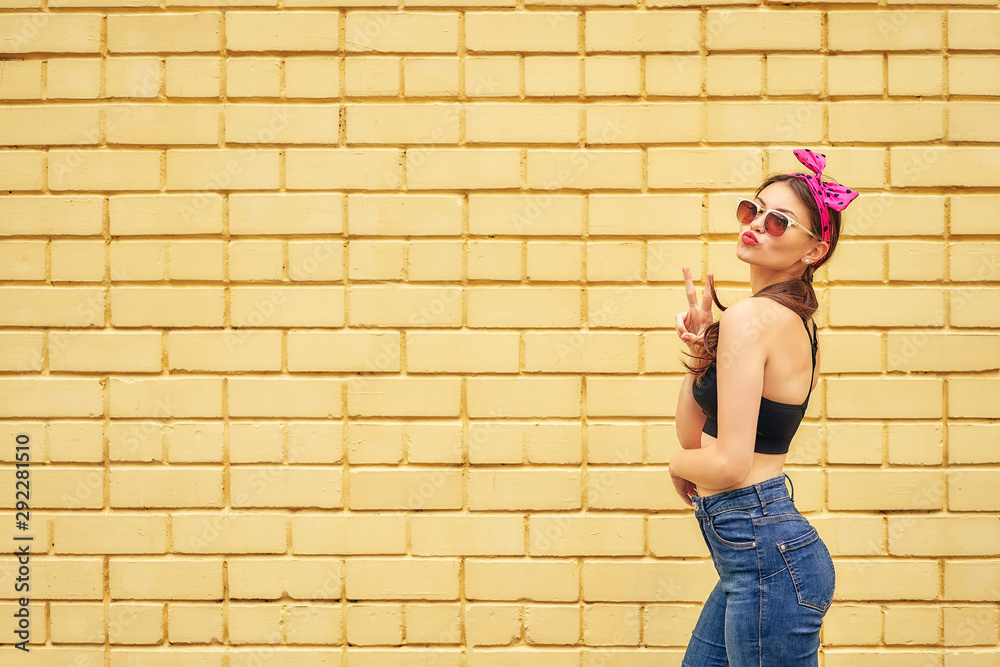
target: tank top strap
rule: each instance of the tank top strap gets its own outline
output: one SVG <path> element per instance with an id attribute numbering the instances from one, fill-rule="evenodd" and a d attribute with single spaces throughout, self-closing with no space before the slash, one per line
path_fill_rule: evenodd
<path id="1" fill-rule="evenodd" d="M 818 348 L 818 330 L 814 319 L 813 324 L 813 330 L 810 334 L 808 323 L 804 317 L 802 320 L 811 344 L 812 368 L 809 385 L 809 390 L 805 401 L 802 405 L 807 405 L 810 397 L 813 386 L 813 381 L 815 372 L 816 360 L 816 355 Z"/>

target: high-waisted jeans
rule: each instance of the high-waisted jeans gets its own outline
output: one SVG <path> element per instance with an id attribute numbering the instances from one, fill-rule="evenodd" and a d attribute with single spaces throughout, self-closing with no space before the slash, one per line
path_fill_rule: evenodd
<path id="1" fill-rule="evenodd" d="M 691 495 L 696 517 L 720 579 L 704 605 L 683 659 L 682 667 L 808 667 L 818 665 L 819 635 L 822 621 L 832 601 L 835 585 L 834 566 L 829 552 L 816 530 L 796 508 L 785 484 L 786 473 L 759 483 L 709 496 Z"/>

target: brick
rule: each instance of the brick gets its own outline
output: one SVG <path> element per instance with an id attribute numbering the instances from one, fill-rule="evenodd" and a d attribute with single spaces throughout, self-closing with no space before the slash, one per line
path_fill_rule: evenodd
<path id="1" fill-rule="evenodd" d="M 701 105 L 690 103 L 658 103 L 654 104 L 591 104 L 586 107 L 586 136 L 588 145 L 603 144 L 652 144 L 697 141 L 701 135 Z"/>
<path id="2" fill-rule="evenodd" d="M 975 11 L 969 10 L 948 11 L 948 43 L 950 49 L 962 49 L 991 50 L 995 49 L 1000 32 L 1000 17 L 992 10 Z"/>
<path id="3" fill-rule="evenodd" d="M 890 423 L 889 428 L 889 463 L 893 465 L 941 465 L 943 461 L 943 434 L 941 424 L 920 424 Z"/>
<path id="4" fill-rule="evenodd" d="M 979 417 L 994 418 L 1000 416 L 1000 406 L 996 400 L 996 392 L 1000 385 L 1000 379 L 986 377 L 954 377 L 948 379 L 948 409 L 950 417 Z M 967 354 L 972 354 L 971 349 Z"/>
<path id="5" fill-rule="evenodd" d="M 679 601 L 703 602 L 717 580 L 711 561 L 690 562 L 660 561 L 626 562 L 622 560 L 607 560 L 589 559 L 584 561 L 582 569 L 583 599 L 589 602 L 646 601 L 650 602 Z"/>
<path id="6" fill-rule="evenodd" d="M 348 380 L 347 410 L 351 416 L 458 416 L 460 412 L 461 385 L 457 378 L 442 377 L 436 378 L 412 378 L 406 377 L 384 378 L 365 377 Z"/>
<path id="7" fill-rule="evenodd" d="M 1000 69 L 997 65 L 995 58 L 979 55 L 956 55 L 950 57 L 948 62 L 949 72 L 949 94 L 975 95 L 979 96 L 988 95 L 994 96 L 1000 94 Z"/>
<path id="8" fill-rule="evenodd" d="M 338 12 L 319 12 L 299 11 L 283 13 L 248 11 L 239 11 L 226 16 L 226 49 L 230 52 L 317 51 L 335 51 L 339 50 Z M 219 49 L 216 41 L 213 51 Z"/>
<path id="9" fill-rule="evenodd" d="M 0 380 L 0 406 L 0 413 L 5 417 L 96 417 L 103 413 L 101 390 L 99 378 L 60 378 L 48 377 L 43 379 L 6 377 Z"/>
<path id="10" fill-rule="evenodd" d="M 930 418 L 942 416 L 943 382 L 938 378 L 900 377 L 879 378 L 832 378 L 827 380 L 827 417 L 838 418 Z"/>
<path id="11" fill-rule="evenodd" d="M 250 515 L 230 513 L 210 514 L 177 514 L 172 517 L 172 537 L 173 551 L 177 553 L 208 554 L 262 553 L 285 553 L 287 549 L 286 538 L 286 517 L 279 515 Z M 231 469 L 231 475 L 240 471 Z"/>
<path id="12" fill-rule="evenodd" d="M 98 558 L 79 559 L 73 558 L 55 558 L 44 556 L 31 558 L 30 586 L 31 600 L 102 600 L 102 561 Z M 5 599 L 16 598 L 14 583 L 19 571 L 16 557 L 0 557 L 0 580 Z"/>
<path id="13" fill-rule="evenodd" d="M 834 605 L 829 609 L 828 614 L 824 619 L 824 641 L 830 645 L 878 645 L 880 638 L 880 609 L 874 605 Z"/>
<path id="14" fill-rule="evenodd" d="M 952 327 L 995 327 L 1000 320 L 1000 310 L 997 306 L 1000 302 L 1000 290 L 988 288 L 981 288 L 977 289 L 966 287 L 950 292 L 951 322 Z"/>
<path id="15" fill-rule="evenodd" d="M 648 52 L 697 51 L 697 45 L 689 36 L 698 33 L 699 12 L 689 11 L 655 12 L 618 10 L 614 11 L 591 10 L 586 13 L 585 39 L 587 52 Z"/>
<path id="16" fill-rule="evenodd" d="M 888 520 L 889 554 L 903 556 L 996 556 L 1000 551 L 1000 518 L 993 516 L 959 516 L 942 517 L 932 516 L 890 516 Z"/>
<path id="17" fill-rule="evenodd" d="M 1000 600 L 1000 579 L 992 562 L 987 560 L 981 561 L 954 561 L 944 560 L 944 587 L 942 600 L 986 601 L 995 602 Z"/>
<path id="18" fill-rule="evenodd" d="M 60 371 L 143 372 L 159 372 L 161 368 L 161 334 L 154 332 L 51 332 L 49 338 L 50 351 L 49 370 Z"/>
<path id="19" fill-rule="evenodd" d="M 446 189 L 450 190 L 501 189 L 520 188 L 521 182 L 520 150 L 508 148 L 485 149 L 475 148 L 426 148 L 406 151 L 406 184 L 409 189 Z"/>
<path id="20" fill-rule="evenodd" d="M 459 559 L 448 559 L 421 558 L 405 560 L 348 559 L 345 570 L 346 596 L 354 600 L 383 599 L 457 600 L 459 592 Z"/>
<path id="21" fill-rule="evenodd" d="M 441 332 L 425 332 L 415 331 L 407 334 L 407 373 L 417 373 L 518 372 L 518 337 L 517 333 Z"/>
<path id="22" fill-rule="evenodd" d="M 45 279 L 45 242 L 38 240 L 33 241 L 7 241 L 0 250 L 0 277 L 9 281 L 40 281 Z"/>
<path id="23" fill-rule="evenodd" d="M 573 562 L 535 561 L 516 561 L 496 559 L 489 560 L 467 559 L 465 573 L 465 596 L 472 600 L 528 600 L 552 602 L 566 602 L 578 600 L 579 592 L 580 570 Z"/>
<path id="24" fill-rule="evenodd" d="M 470 327 L 574 327 L 580 322 L 580 293 L 577 288 L 545 287 L 512 287 L 468 287 L 468 323 Z"/>
<path id="25" fill-rule="evenodd" d="M 187 190 L 219 190 L 277 189 L 279 181 L 279 152 L 275 150 L 253 148 L 249 149 L 178 149 L 166 150 L 166 186 L 168 190 L 182 189 Z"/>
<path id="26" fill-rule="evenodd" d="M 940 566 L 936 561 L 915 559 L 863 560 L 850 560 L 842 559 L 836 563 L 837 581 L 836 600 L 857 600 L 867 602 L 883 600 L 902 600 L 913 601 L 937 599 L 940 576 Z"/>
<path id="27" fill-rule="evenodd" d="M 312 57 L 306 56 L 285 57 L 285 76 L 286 96 L 293 98 L 338 98 L 340 86 L 340 78 L 338 58 L 327 56 Z"/>
<path id="28" fill-rule="evenodd" d="M 759 55 L 709 55 L 706 60 L 706 93 L 715 96 L 760 96 L 762 89 L 762 79 L 763 61 Z"/>
<path id="29" fill-rule="evenodd" d="M 643 523 L 639 517 L 611 516 L 600 516 L 590 517 L 566 515 L 554 516 L 537 516 L 530 517 L 528 543 L 531 555 L 566 556 L 609 556 L 642 555 L 644 539 Z"/>
<path id="30" fill-rule="evenodd" d="M 944 138 L 944 105 L 924 100 L 912 103 L 894 100 L 890 105 L 880 102 L 834 102 L 829 105 L 829 137 L 832 142 L 844 142 L 849 141 L 886 143 L 928 141 Z"/>
<path id="31" fill-rule="evenodd" d="M 42 189 L 44 166 L 43 151 L 22 150 L 10 151 L 0 151 L 0 186 L 9 191 L 33 191 L 37 192 Z M 0 234 L 4 233 L 4 227 L 0 226 Z M 10 199 L 12 195 L 8 194 L 6 199 Z"/>
<path id="32" fill-rule="evenodd" d="M 849 293 L 835 292 L 830 295 L 830 323 L 834 326 L 942 326 L 944 322 L 943 293 L 939 288 L 895 287 L 891 289 L 879 287 L 857 287 Z"/>
<path id="33" fill-rule="evenodd" d="M 199 650 L 182 648 L 165 650 L 164 648 L 154 649 L 120 649 L 112 651 L 111 666 L 116 667 L 126 667 L 130 664 L 142 664 L 151 667 L 169 667 L 176 660 L 181 660 L 184 664 L 193 667 L 221 667 L 223 658 L 221 652 L 214 650 Z"/>
<path id="34" fill-rule="evenodd" d="M 339 469 L 309 468 L 241 467 L 230 470 L 232 506 L 237 507 L 297 508 L 335 508 L 343 506 L 341 474 Z"/>
<path id="35" fill-rule="evenodd" d="M 219 49 L 220 17 L 219 12 L 198 12 L 194 13 L 148 14 L 109 14 L 108 19 L 108 50 L 115 53 L 158 52 L 215 52 Z M 230 17 L 226 24 L 231 29 L 235 17 Z"/>
<path id="36" fill-rule="evenodd" d="M 745 103 L 741 102 L 716 102 L 708 106 L 707 135 L 711 142 L 757 142 L 792 141 L 808 143 L 819 142 L 822 137 L 823 110 L 819 104 L 800 102 Z"/>
<path id="37" fill-rule="evenodd" d="M 596 333 L 580 334 L 531 332 L 524 335 L 525 355 L 525 371 L 602 373 L 613 372 L 638 373 L 639 337 L 631 333 Z"/>
<path id="38" fill-rule="evenodd" d="M 829 47 L 831 51 L 884 51 L 907 50 L 937 50 L 941 48 L 944 16 L 942 12 L 922 10 L 918 11 L 893 9 L 874 11 L 834 11 L 829 13 Z"/>
<path id="39" fill-rule="evenodd" d="M 344 325 L 344 288 L 337 286 L 307 286 L 297 285 L 292 287 L 282 286 L 243 286 L 230 288 L 230 309 L 232 322 L 239 327 L 339 327 Z"/>
<path id="40" fill-rule="evenodd" d="M 291 522 L 292 552 L 298 555 L 339 555 L 390 554 L 401 555 L 406 552 L 406 517 L 399 515 L 372 515 L 338 516 L 326 514 L 316 515 L 296 513 Z"/>
<path id="41" fill-rule="evenodd" d="M 26 13 L 19 12 L 0 17 L 0 51 L 11 54 L 50 53 L 91 53 L 96 54 L 100 52 L 102 14 L 74 13 L 70 14 Z"/>
<path id="42" fill-rule="evenodd" d="M 948 472 L 948 509 L 954 511 L 993 511 L 999 505 L 993 492 L 997 481 L 997 473 L 989 470 L 957 470 Z"/>
<path id="43" fill-rule="evenodd" d="M 828 501 L 830 509 L 847 510 L 869 509 L 890 510 L 912 509 L 917 510 L 942 509 L 944 497 L 944 487 L 941 472 L 932 470 L 904 470 L 882 469 L 878 470 L 839 470 L 830 472 L 828 476 Z"/>
<path id="44" fill-rule="evenodd" d="M 286 153 L 286 186 L 290 189 L 328 189 L 395 190 L 400 185 L 399 149 L 372 149 L 358 150 L 336 149 L 289 149 Z"/>
<path id="45" fill-rule="evenodd" d="M 883 427 L 879 424 L 860 422 L 838 422 L 829 424 L 827 431 L 827 462 L 832 463 L 844 463 L 877 465 L 883 462 Z"/>
<path id="46" fill-rule="evenodd" d="M 800 95 L 817 96 L 821 94 L 826 77 L 823 72 L 824 60 L 827 64 L 832 60 L 815 55 L 797 55 L 767 54 L 766 61 L 767 91 L 769 95 Z"/>
<path id="47" fill-rule="evenodd" d="M 580 108 L 575 105 L 542 105 L 515 103 L 474 103 L 465 106 L 466 140 L 475 143 L 515 143 L 519 144 L 542 143 L 562 143 L 577 144 L 580 134 Z M 456 122 L 455 137 L 458 128 Z"/>
<path id="48" fill-rule="evenodd" d="M 579 509 L 581 505 L 581 478 L 578 471 L 533 469 L 529 470 L 474 470 L 469 475 L 469 508 L 476 511 L 495 510 L 556 510 Z"/>
<path id="49" fill-rule="evenodd" d="M 853 202 L 849 214 L 844 220 L 844 230 L 845 238 L 849 234 L 854 245 L 853 237 L 881 236 L 930 236 L 939 237 L 944 233 L 945 217 L 945 203 L 943 197 L 928 195 L 897 195 L 889 198 L 872 192 L 871 195 L 859 198 Z M 843 246 L 839 246 L 837 251 L 839 255 Z M 936 241 L 933 245 L 941 246 Z M 889 248 L 895 247 L 895 242 Z"/>
<path id="50" fill-rule="evenodd" d="M 955 141 L 1000 141 L 1000 134 L 995 129 L 983 124 L 986 118 L 994 118 L 1000 106 L 993 102 L 958 102 L 949 104 L 948 129 L 948 137 Z M 1000 92 L 1000 84 L 996 89 Z"/>
<path id="51" fill-rule="evenodd" d="M 238 57 L 225 60 L 226 72 L 226 96 L 232 98 L 251 97 L 279 97 L 280 93 L 281 59 L 274 57 Z M 251 44 L 247 49 L 253 49 Z"/>
<path id="52" fill-rule="evenodd" d="M 945 249 L 938 243 L 900 241 L 888 244 L 889 256 L 889 280 L 910 280 L 919 281 L 944 280 L 944 259 Z"/>
<path id="53" fill-rule="evenodd" d="M 30 506 L 35 509 L 40 508 L 73 509 L 80 508 L 92 509 L 101 507 L 103 503 L 103 476 L 98 468 L 86 466 L 55 466 L 57 467 L 36 468 L 31 474 L 30 482 L 31 488 Z M 16 480 L 13 468 L 7 468 L 8 480 L 0 481 L 0 486 L 8 499 L 1 503 L 4 507 L 13 509 L 15 505 Z"/>
<path id="54" fill-rule="evenodd" d="M 921 605 L 887 605 L 883 614 L 885 643 L 892 645 L 902 645 L 925 644 L 930 640 L 939 641 L 941 626 L 941 609 L 935 606 Z"/>
<path id="55" fill-rule="evenodd" d="M 680 296 L 680 288 L 670 287 L 666 288 L 641 285 L 624 287 L 619 286 L 611 287 L 598 286 L 588 288 L 587 293 L 588 310 L 587 319 L 588 327 L 637 328 L 669 328 L 675 320 L 669 312 L 673 307 L 664 305 L 675 303 Z"/>
<path id="56" fill-rule="evenodd" d="M 88 463 L 99 463 L 104 461 L 103 444 L 103 424 L 97 422 L 85 421 L 49 422 L 49 439 L 47 449 L 48 459 L 52 461 Z"/>
<path id="57" fill-rule="evenodd" d="M 157 98 L 161 90 L 161 58 L 148 56 L 132 56 L 116 57 L 110 56 L 105 59 L 106 78 L 105 87 L 107 96 L 142 99 Z M 172 58 L 168 58 L 167 72 L 171 69 L 169 63 Z M 219 95 L 217 89 L 214 96 Z"/>
<path id="58" fill-rule="evenodd" d="M 448 516 L 416 515 L 409 519 L 412 544 L 411 551 L 416 556 L 508 556 L 525 554 L 524 519 L 520 516 Z"/>
<path id="59" fill-rule="evenodd" d="M 388 52 L 430 52 L 457 53 L 458 43 L 459 16 L 457 12 L 380 12 L 348 11 L 346 19 L 346 51 L 351 52 L 361 51 Z M 335 25 L 332 34 L 337 34 Z"/>
<path id="60" fill-rule="evenodd" d="M 465 59 L 465 80 L 464 91 L 468 98 L 495 97 L 519 97 L 521 87 L 520 58 L 514 55 L 508 56 L 478 56 L 468 55 Z"/>
<path id="61" fill-rule="evenodd" d="M 490 239 L 471 241 L 466 245 L 466 277 L 471 281 L 520 281 L 522 273 L 521 269 L 523 244 L 519 241 L 502 241 Z"/>
<path id="62" fill-rule="evenodd" d="M 50 59 L 47 64 L 46 85 L 46 99 L 95 99 L 99 96 L 100 88 L 100 68 L 101 62 L 99 58 L 81 58 L 63 59 Z"/>
<path id="63" fill-rule="evenodd" d="M 832 54 L 828 57 L 827 64 L 828 90 L 831 95 L 876 96 L 881 96 L 884 90 L 883 71 L 884 67 L 882 55 L 860 55 Z"/>
<path id="64" fill-rule="evenodd" d="M 183 235 L 220 234 L 223 228 L 223 208 L 221 195 L 213 194 L 190 195 L 186 194 L 157 194 L 153 195 L 117 195 L 109 198 L 110 233 L 114 236 L 155 235 L 171 235 L 181 233 L 177 222 L 183 221 Z"/>
<path id="65" fill-rule="evenodd" d="M 769 9 L 740 9 L 735 10 L 709 10 L 707 16 L 709 28 L 706 32 L 706 46 L 711 51 L 734 50 L 766 50 L 773 47 L 773 34 L 784 34 L 786 38 L 782 40 L 782 50 L 817 50 L 821 40 L 821 12 L 801 10 L 780 12 Z M 696 31 L 692 25 L 685 34 L 690 35 Z"/>
<path id="66" fill-rule="evenodd" d="M 160 600 L 213 600 L 223 598 L 223 580 L 222 561 L 186 558 L 179 558 L 169 561 L 159 561 L 147 559 L 111 558 L 109 567 L 111 597 L 117 600 L 133 599 Z"/>
<path id="67" fill-rule="evenodd" d="M 222 326 L 224 310 L 224 292 L 222 288 L 208 287 L 112 287 L 110 291 L 111 321 L 114 326 L 123 327 L 164 326 L 175 327 Z"/>
<path id="68" fill-rule="evenodd" d="M 219 139 L 218 125 L 219 113 L 217 106 L 196 104 L 182 105 L 116 104 L 107 106 L 108 121 L 106 131 L 108 144 L 217 144 Z"/>
<path id="69" fill-rule="evenodd" d="M 229 196 L 230 235 L 336 234 L 341 233 L 343 228 L 343 195 L 331 193 L 315 194 L 297 194 L 283 193 L 279 194 L 235 193 Z M 293 273 L 292 278 L 297 279 Z"/>
<path id="70" fill-rule="evenodd" d="M 167 459 L 172 463 L 182 462 L 189 463 L 223 463 L 223 431 L 221 422 L 211 423 L 198 422 L 186 423 L 175 422 L 165 431 L 167 452 Z"/>
<path id="71" fill-rule="evenodd" d="M 645 56 L 646 68 L 645 88 L 647 95 L 658 96 L 699 96 L 702 85 L 702 68 L 701 57 L 697 55 L 658 55 L 650 54 Z M 693 39 L 689 48 L 696 48 L 697 44 Z"/>
<path id="72" fill-rule="evenodd" d="M 997 424 L 993 423 L 976 424 L 972 423 L 953 423 L 948 425 L 948 464 L 959 464 L 994 463 L 1000 461 L 1000 455 L 995 444 L 1000 441 L 996 439 Z"/>
<path id="73" fill-rule="evenodd" d="M 623 189 L 634 190 L 639 189 L 642 179 L 642 157 L 639 151 L 632 149 L 573 149 L 559 150 L 529 149 L 527 157 L 527 183 L 529 187 L 543 189 Z"/>
<path id="74" fill-rule="evenodd" d="M 944 64 L 943 58 L 938 55 L 929 56 L 919 55 L 889 55 L 888 60 L 888 91 L 890 95 L 938 96 L 943 94 Z"/>
<path id="75" fill-rule="evenodd" d="M 405 95 L 414 97 L 423 96 L 443 96 L 450 97 L 457 96 L 460 88 L 459 79 L 460 59 L 452 57 L 413 57 L 403 59 L 403 74 Z M 503 3 L 509 0 L 498 0 Z"/>
<path id="76" fill-rule="evenodd" d="M 398 333 L 363 332 L 359 331 L 321 332 L 293 331 L 288 334 L 287 350 L 289 371 L 349 371 L 400 372 L 400 338 Z M 407 338 L 411 340 L 415 334 L 410 333 Z"/>
<path id="77" fill-rule="evenodd" d="M 959 242 L 950 244 L 949 250 L 950 264 L 950 280 L 967 281 L 982 281 L 995 280 L 1000 274 L 1000 243 L 994 242 Z"/>
<path id="78" fill-rule="evenodd" d="M 469 194 L 469 232 L 478 235 L 510 235 L 519 236 L 542 235 L 561 235 L 574 236 L 582 233 L 585 201 L 583 196 L 539 193 L 534 195 L 511 194 Z"/>
<path id="79" fill-rule="evenodd" d="M 168 97 L 190 97 L 217 98 L 220 94 L 221 68 L 221 59 L 209 56 L 205 57 L 197 56 L 193 57 L 173 56 L 165 59 L 165 77 L 166 93 Z M 155 76 L 156 70 L 152 70 Z"/>
<path id="80" fill-rule="evenodd" d="M 231 604 L 229 608 L 228 625 L 230 644 L 277 644 L 280 640 L 280 627 L 282 612 L 281 608 L 273 605 L 259 604 Z"/>
<path id="81" fill-rule="evenodd" d="M 578 96 L 581 91 L 581 84 L 580 59 L 575 56 L 525 56 L 524 61 L 524 86 L 526 97 Z"/>
<path id="82" fill-rule="evenodd" d="M 116 645 L 154 644 L 163 641 L 163 630 L 164 607 L 162 603 L 110 603 L 109 610 L 109 642 Z"/>
<path id="83" fill-rule="evenodd" d="M 529 281 L 579 281 L 582 277 L 584 247 L 582 243 L 553 242 L 536 241 L 527 243 L 526 259 L 527 267 L 527 277 Z"/>
<path id="84" fill-rule="evenodd" d="M 1000 341 L 994 336 L 975 334 L 927 332 L 889 332 L 888 337 L 888 371 L 936 371 L 941 372 L 982 371 L 992 369 L 1000 369 Z"/>
<path id="85" fill-rule="evenodd" d="M 348 96 L 355 97 L 395 97 L 399 95 L 402 84 L 400 73 L 400 58 L 396 57 L 372 56 L 350 56 L 345 59 L 345 89 Z"/>
<path id="86" fill-rule="evenodd" d="M 480 417 L 501 415 L 515 417 L 550 416 L 574 417 L 580 415 L 581 385 L 578 378 L 487 378 L 472 377 L 467 380 L 468 413 L 472 417 Z"/>
<path id="87" fill-rule="evenodd" d="M 159 507 L 168 508 L 197 507 L 222 507 L 222 470 L 217 467 L 189 467 L 177 468 L 156 466 L 139 468 L 117 467 L 111 471 L 110 484 L 110 501 L 112 507 L 133 508 Z"/>
<path id="88" fill-rule="evenodd" d="M 265 104 L 227 104 L 224 111 L 225 131 L 225 141 L 229 144 L 249 143 L 254 144 L 266 144 L 275 143 L 284 144 L 319 143 L 336 144 L 339 139 L 340 107 L 327 104 L 320 105 L 306 104 L 283 105 Z"/>
<path id="89" fill-rule="evenodd" d="M 346 142 L 353 145 L 418 143 L 423 144 L 458 144 L 460 112 L 450 104 L 427 103 L 417 104 L 378 104 L 350 104 L 346 106 Z M 330 122 L 336 130 L 335 117 Z M 470 141 L 478 141 L 472 137 L 470 130 Z"/>
<path id="90" fill-rule="evenodd" d="M 977 605 L 964 607 L 947 607 L 943 608 L 944 620 L 944 644 L 950 646 L 996 646 L 998 635 L 997 629 L 998 611 L 994 606 Z"/>
<path id="91" fill-rule="evenodd" d="M 302 417 L 329 418 L 341 416 L 341 383 L 330 379 L 294 377 L 271 378 L 265 377 L 235 377 L 228 380 L 228 407 L 230 416 L 279 417 Z"/>
<path id="92" fill-rule="evenodd" d="M 546 12 L 542 11 L 522 12 L 476 12 L 465 13 L 465 46 L 471 52 L 573 52 L 577 52 L 577 15 L 573 12 Z"/>
<path id="93" fill-rule="evenodd" d="M 462 321 L 462 290 L 457 286 L 361 286 L 355 285 L 350 288 L 348 295 L 352 326 L 402 326 L 421 327 L 460 326 Z"/>
<path id="94" fill-rule="evenodd" d="M 42 97 L 41 61 L 7 60 L 0 67 L 4 79 L 0 85 L 0 99 L 29 99 L 36 100 Z"/>
<path id="95" fill-rule="evenodd" d="M 196 604 L 172 603 L 167 605 L 168 609 L 168 637 L 172 644 L 201 643 L 209 643 L 215 640 L 221 642 L 223 635 L 222 607 L 214 604 Z"/>
<path id="96" fill-rule="evenodd" d="M 742 189 L 756 187 L 763 179 L 763 152 L 759 149 L 650 148 L 648 152 L 648 179 L 650 188 L 713 189 Z"/>
<path id="97" fill-rule="evenodd" d="M 107 635 L 104 625 L 104 605 L 100 603 L 77 602 L 69 603 L 58 603 L 50 603 L 50 613 L 49 617 L 54 643 L 73 643 L 88 644 L 103 643 Z"/>
<path id="98" fill-rule="evenodd" d="M 155 190 L 160 188 L 160 153 L 156 150 L 118 150 L 112 151 L 100 150 L 88 151 L 56 149 L 49 151 L 48 184 L 52 190 Z"/>
<path id="99" fill-rule="evenodd" d="M 641 80 L 641 60 L 639 56 L 599 55 L 584 57 L 584 87 L 588 96 L 640 96 Z"/>
<path id="100" fill-rule="evenodd" d="M 692 225 L 690 221 L 700 216 L 702 207 L 701 197 L 696 195 L 662 194 L 593 194 L 588 197 L 589 207 L 589 223 L 588 232 L 591 236 L 602 235 L 647 237 L 654 236 L 681 236 L 697 234 L 700 230 Z M 671 244 L 678 243 L 672 239 Z"/>
<path id="101" fill-rule="evenodd" d="M 417 194 L 395 195 L 375 195 L 355 194 L 348 197 L 348 223 L 351 236 L 402 236 L 406 235 L 435 236 L 458 236 L 462 230 L 462 203 L 460 197 L 445 195 L 421 195 Z"/>
<path id="102" fill-rule="evenodd" d="M 350 510 L 391 509 L 419 510 L 436 509 L 461 509 L 463 480 L 460 469 L 404 469 L 388 471 L 384 469 L 353 469 L 350 474 Z"/>
<path id="103" fill-rule="evenodd" d="M 113 240 L 110 246 L 109 259 L 111 279 L 115 281 L 164 281 L 167 277 L 167 264 L 168 246 L 166 242 L 162 241 L 128 240 Z"/>

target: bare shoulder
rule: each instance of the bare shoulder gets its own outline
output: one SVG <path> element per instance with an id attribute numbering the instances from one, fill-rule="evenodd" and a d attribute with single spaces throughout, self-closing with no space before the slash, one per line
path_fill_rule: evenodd
<path id="1" fill-rule="evenodd" d="M 762 330 L 775 321 L 775 318 L 780 317 L 776 309 L 788 310 L 770 299 L 749 297 L 742 299 L 727 307 L 720 317 L 720 326 L 736 333 L 750 333 L 755 330 Z"/>

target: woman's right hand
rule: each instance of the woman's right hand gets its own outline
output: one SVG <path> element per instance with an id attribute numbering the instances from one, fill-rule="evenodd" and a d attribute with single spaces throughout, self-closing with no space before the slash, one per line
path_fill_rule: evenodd
<path id="1" fill-rule="evenodd" d="M 703 295 L 699 305 L 698 301 L 697 292 L 694 285 L 689 267 L 685 266 L 683 272 L 685 283 L 685 290 L 689 306 L 687 312 L 681 312 L 676 315 L 676 328 L 679 338 L 688 345 L 689 349 L 694 352 L 703 345 L 703 336 L 705 329 L 713 322 L 712 305 L 713 301 L 711 289 L 714 282 L 714 277 L 712 273 L 707 274 Z"/>

